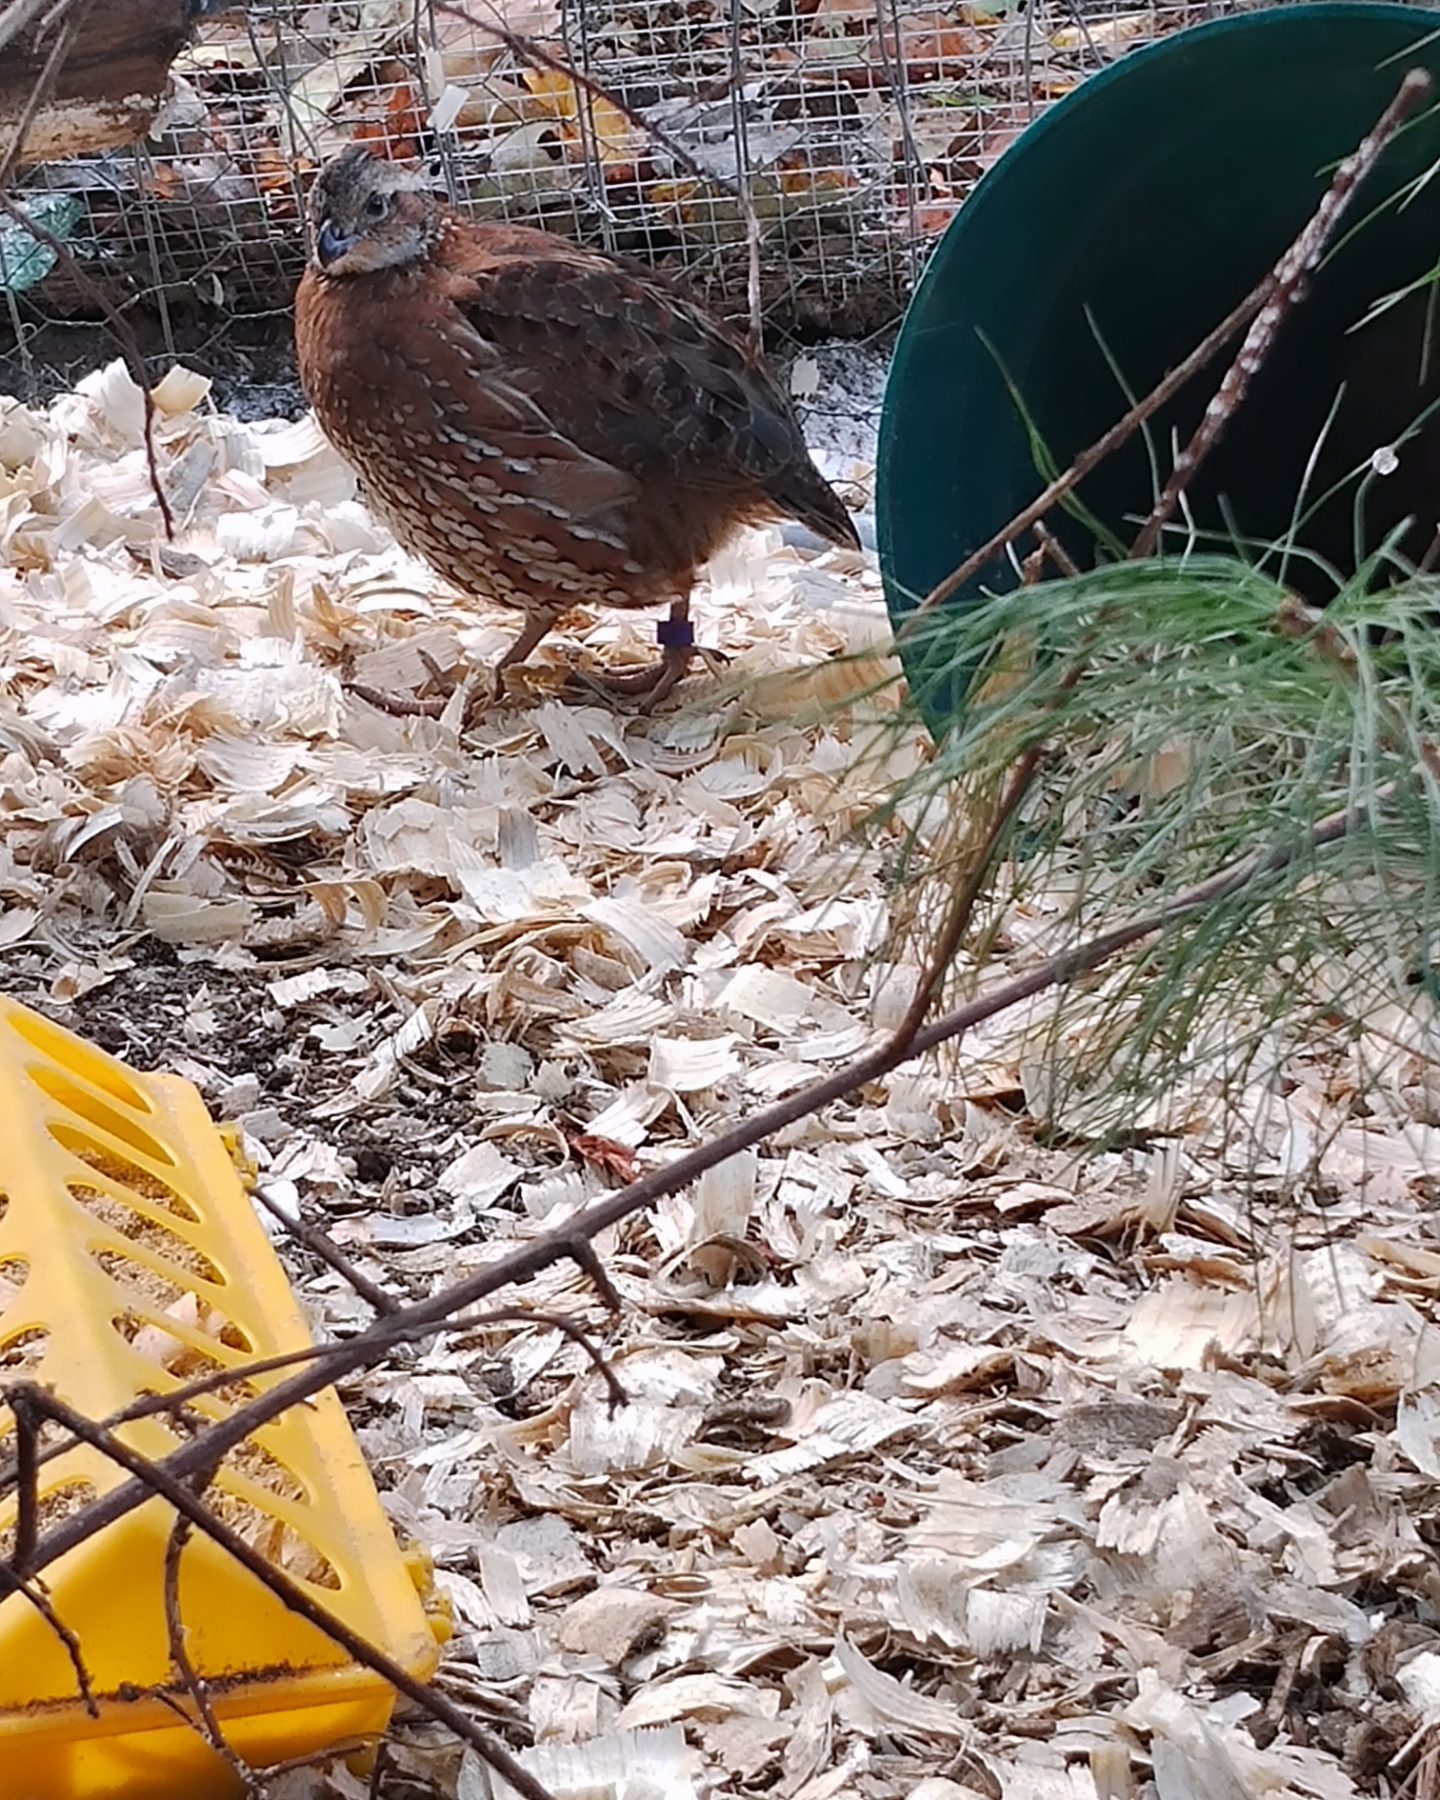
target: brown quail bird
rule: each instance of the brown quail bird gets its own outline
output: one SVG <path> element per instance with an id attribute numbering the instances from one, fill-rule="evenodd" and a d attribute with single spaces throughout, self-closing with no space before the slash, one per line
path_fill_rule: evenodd
<path id="1" fill-rule="evenodd" d="M 402 544 L 456 586 L 524 613 L 525 624 L 494 672 L 497 686 L 572 606 L 640 608 L 669 603 L 658 664 L 605 684 L 653 703 L 677 685 L 695 653 L 688 599 L 698 570 L 737 524 L 791 515 L 837 544 L 859 544 L 847 510 L 812 463 L 787 396 L 739 335 L 656 281 L 543 230 L 467 221 L 438 201 L 421 176 L 356 145 L 320 170 L 309 199 L 314 248 L 295 300 L 301 380 L 323 429 L 356 471 L 366 496 Z"/>

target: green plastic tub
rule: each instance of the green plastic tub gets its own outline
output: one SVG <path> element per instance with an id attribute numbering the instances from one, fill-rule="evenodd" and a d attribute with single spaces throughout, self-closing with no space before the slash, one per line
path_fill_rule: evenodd
<path id="1" fill-rule="evenodd" d="M 1424 66 L 1440 81 L 1440 10 L 1368 0 L 1327 0 L 1223 19 L 1135 53 L 1098 75 L 1038 120 L 982 181 L 938 245 L 905 317 L 887 387 L 878 460 L 877 519 L 880 555 L 893 622 L 1035 496 L 1043 484 L 1025 425 L 1000 371 L 1010 376 L 1058 468 L 1101 434 L 1142 393 L 1189 352 L 1260 279 L 1311 214 L 1333 168 L 1378 118 L 1408 67 Z M 1349 383 L 1307 490 L 1312 496 L 1398 436 L 1440 392 L 1440 326 L 1422 293 L 1362 332 L 1351 330 L 1373 302 L 1440 264 L 1440 177 L 1412 205 L 1385 213 L 1334 251 L 1191 498 L 1196 522 L 1212 549 L 1235 537 L 1269 543 L 1287 532 L 1305 472 L 1342 380 Z M 1363 535 L 1370 548 L 1398 518 L 1418 516 L 1405 549 L 1421 555 L 1440 521 L 1440 424 L 1402 449 L 1399 471 L 1367 486 Z M 1139 437 L 1082 485 L 1083 502 L 1128 542 L 1155 494 L 1151 466 Z M 1344 231 L 1440 155 L 1440 113 L 1427 110 L 1400 138 L 1347 215 Z M 1341 569 L 1354 567 L 1354 488 L 1307 528 L 1306 546 Z M 1156 424 L 1159 450 L 1192 431 L 1231 350 L 1186 390 Z M 1016 580 L 1011 565 L 998 558 L 953 599 L 963 607 Z M 1072 520 L 1058 530 L 1083 567 L 1095 561 L 1094 537 Z M 1317 600 L 1334 584 L 1318 565 L 1292 564 L 1292 576 Z M 939 734 L 963 695 L 932 693 L 929 724 Z"/>

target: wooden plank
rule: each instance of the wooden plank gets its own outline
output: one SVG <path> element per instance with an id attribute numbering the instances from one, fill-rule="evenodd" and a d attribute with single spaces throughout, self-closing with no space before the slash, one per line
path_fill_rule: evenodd
<path id="1" fill-rule="evenodd" d="M 30 164 L 122 147 L 144 136 L 160 107 L 171 62 L 187 40 L 196 9 L 190 0 L 78 0 L 83 16 L 49 102 L 41 110 L 28 132 L 21 161 Z M 31 29 L 0 52 L 0 156 L 11 141 L 53 45 L 53 33 Z"/>

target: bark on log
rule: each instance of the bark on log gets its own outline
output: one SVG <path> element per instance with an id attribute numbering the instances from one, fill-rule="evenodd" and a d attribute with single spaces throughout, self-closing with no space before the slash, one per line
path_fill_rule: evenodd
<path id="1" fill-rule="evenodd" d="M 187 40 L 197 8 L 192 0 L 75 0 L 80 23 L 50 98 L 29 128 L 21 158 L 24 165 L 123 147 L 144 136 L 160 107 L 171 62 Z M 12 140 L 55 40 L 53 30 L 34 25 L 0 50 L 0 156 Z"/>

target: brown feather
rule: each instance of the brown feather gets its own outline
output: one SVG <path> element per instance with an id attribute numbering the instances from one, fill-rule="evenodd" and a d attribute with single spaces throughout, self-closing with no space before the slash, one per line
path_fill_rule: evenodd
<path id="1" fill-rule="evenodd" d="M 322 426 L 357 471 L 367 494 L 401 541 L 458 586 L 512 606 L 542 611 L 580 603 L 632 608 L 685 598 L 700 567 L 737 524 L 794 515 L 838 544 L 857 544 L 848 513 L 812 464 L 788 398 L 738 334 L 665 286 L 551 234 L 527 228 L 469 222 L 440 205 L 412 175 L 351 149 L 317 177 L 311 215 L 328 267 L 312 258 L 296 296 L 296 334 L 302 380 Z"/>

